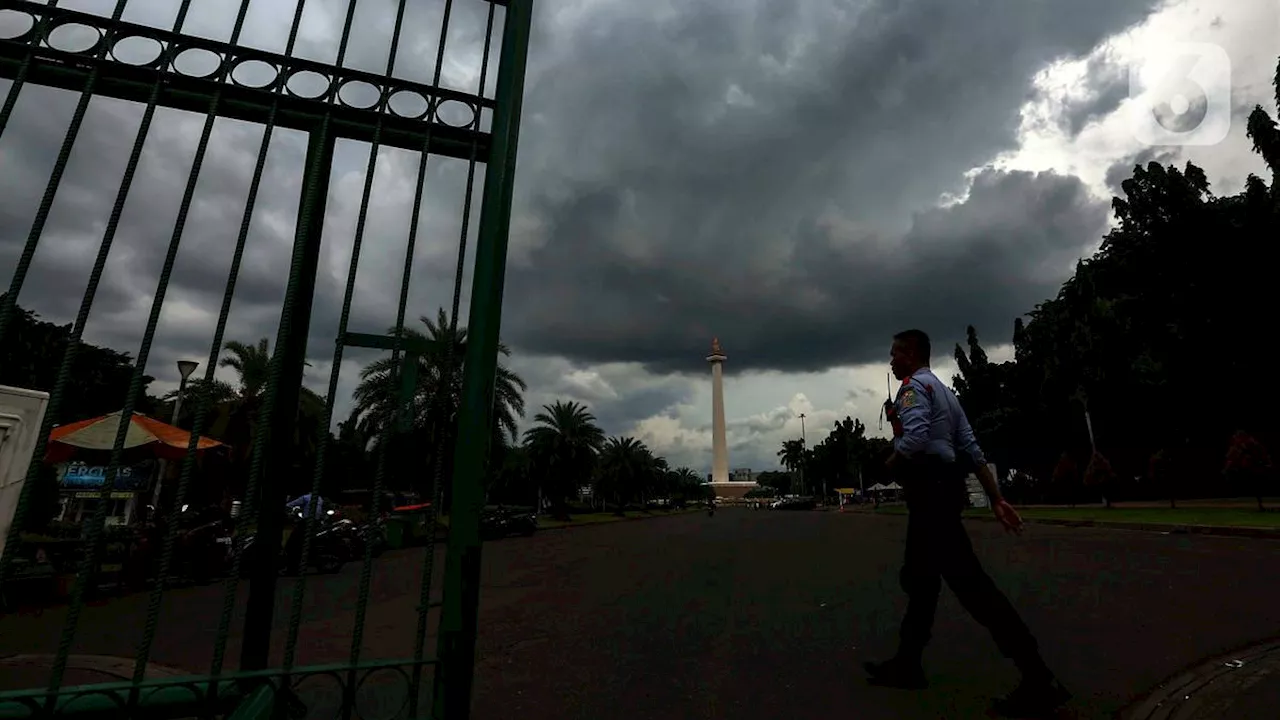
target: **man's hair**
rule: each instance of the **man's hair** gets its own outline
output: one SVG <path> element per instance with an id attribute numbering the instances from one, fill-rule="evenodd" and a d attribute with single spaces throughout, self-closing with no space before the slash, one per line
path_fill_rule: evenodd
<path id="1" fill-rule="evenodd" d="M 929 365 L 931 354 L 931 345 L 929 337 L 925 332 L 917 329 L 910 329 L 895 334 L 893 339 L 907 346 L 918 361 Z"/>

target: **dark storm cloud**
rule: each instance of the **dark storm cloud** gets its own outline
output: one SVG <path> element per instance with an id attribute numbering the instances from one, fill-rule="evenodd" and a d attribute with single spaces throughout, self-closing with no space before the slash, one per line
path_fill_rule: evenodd
<path id="1" fill-rule="evenodd" d="M 1179 159 L 1181 154 L 1178 148 L 1170 146 L 1151 146 L 1110 166 L 1105 174 L 1105 183 L 1114 196 L 1123 198 L 1124 192 L 1121 186 L 1124 180 L 1131 178 L 1135 167 L 1139 166 L 1144 168 L 1152 161 L 1165 165 L 1175 164 Z"/>
<path id="2" fill-rule="evenodd" d="M 542 410 L 542 405 L 554 402 L 577 402 L 587 406 L 601 428 L 610 435 L 626 433 L 638 422 L 649 417 L 670 413 L 674 407 L 689 400 L 695 392 L 696 383 L 705 379 L 676 376 L 648 378 L 626 366 L 605 367 L 592 371 L 573 367 L 568 361 L 518 354 L 509 359 L 508 366 L 525 380 L 529 387 L 527 415 L 531 418 Z"/>
<path id="3" fill-rule="evenodd" d="M 1115 62 L 1104 53 L 1090 57 L 1086 65 L 1085 87 L 1083 93 L 1064 102 L 1059 119 L 1064 130 L 1072 137 L 1078 136 L 1083 129 L 1092 122 L 1103 118 L 1117 110 L 1129 94 L 1129 80 L 1128 69 L 1125 65 Z"/>
<path id="4" fill-rule="evenodd" d="M 862 4 L 756 2 L 731 12 L 721 3 L 687 3 L 677 15 L 638 5 L 606 6 L 591 16 L 544 9 L 535 46 L 522 141 L 521 192 L 528 246 L 509 270 L 507 320 L 511 342 L 537 352 L 566 354 L 586 361 L 643 360 L 655 369 L 695 369 L 711 335 L 720 335 L 739 368 L 809 370 L 881 357 L 886 332 L 920 324 L 953 338 L 969 323 L 991 326 L 994 334 L 1053 291 L 1069 270 L 1072 252 L 1097 238 L 1105 208 L 1092 201 L 1075 179 L 1021 174 L 983 176 L 966 204 L 913 218 L 913 212 L 962 187 L 962 174 L 1014 145 L 1018 113 L 1034 73 L 1056 57 L 1086 55 L 1100 40 L 1147 16 L 1154 2 L 988 3 L 978 6 L 939 0 Z"/>
<path id="5" fill-rule="evenodd" d="M 1085 240 L 1096 239 L 1105 226 L 1106 205 L 1090 196 L 1079 179 L 1046 174 L 986 172 L 977 177 L 967 202 L 917 215 L 909 232 L 889 243 L 836 217 L 816 218 L 795 228 L 796 241 L 787 256 L 768 266 L 754 266 L 742 255 L 718 257 L 698 246 L 654 260 L 629 259 L 594 241 L 569 243 L 568 238 L 598 238 L 619 222 L 623 201 L 596 193 L 562 209 L 552 227 L 565 239 L 532 254 L 547 297 L 537 302 L 508 305 L 512 328 L 535 327 L 538 331 L 515 339 L 540 352 L 559 352 L 595 361 L 643 360 L 660 369 L 695 369 L 710 333 L 719 334 L 737 368 L 815 371 L 838 364 L 882 360 L 889 335 L 908 326 L 920 326 L 936 335 L 941 347 L 963 335 L 965 324 L 975 324 L 994 337 L 1003 337 L 1017 315 L 1054 293 Z M 723 274 L 717 278 L 700 274 L 720 264 Z"/>
<path id="6" fill-rule="evenodd" d="M 1144 17 L 1157 0 L 961 4 L 945 0 L 901 2 L 587 3 L 539 2 L 522 132 L 518 198 L 503 334 L 518 354 L 564 355 L 578 361 L 641 360 L 657 368 L 700 371 L 709 336 L 719 334 L 739 368 L 813 369 L 882 356 L 884 335 L 905 325 L 922 325 L 946 337 L 971 322 L 1001 328 L 1055 288 L 1077 247 L 1096 238 L 1101 211 L 1072 178 L 984 174 L 963 206 L 913 215 L 943 193 L 962 189 L 962 174 L 1011 146 L 1030 76 L 1055 57 L 1086 54 L 1101 39 Z M 139 106 L 94 99 L 20 301 L 60 322 L 74 315 L 141 113 Z M 151 363 L 205 356 L 262 130 L 219 120 L 206 159 L 165 308 L 187 305 L 188 315 L 166 315 Z M 202 118 L 159 112 L 90 323 L 90 340 L 134 352 L 195 149 Z M 275 335 L 296 214 L 304 138 L 277 130 L 251 230 L 228 337 L 249 341 Z M 42 191 L 76 97 L 28 87 L 0 143 L 0 279 L 8 280 Z M 416 160 L 404 157 L 380 162 L 366 237 L 351 328 L 377 333 L 393 321 Z M 313 363 L 331 355 L 368 147 L 338 147 L 311 338 Z M 450 302 L 464 165 L 432 161 L 409 320 Z M 425 81 L 433 68 L 440 3 L 410 3 L 396 75 Z M 360 0 L 346 64 L 378 72 L 384 67 L 394 1 Z M 448 41 L 463 59 L 446 62 L 445 84 L 458 87 L 478 62 L 484 3 L 460 3 Z M 346 2 L 308 0 L 298 54 L 332 61 Z M 294 3 L 254 0 L 244 42 L 281 52 Z M 196 3 L 186 31 L 210 37 L 227 38 L 234 4 Z M 168 0 L 132 0 L 128 19 L 167 28 L 178 5 Z M 644 399 L 645 409 L 663 410 L 688 393 L 673 386 Z M 71 7 L 109 13 L 111 2 L 83 0 Z M 637 415 L 619 408 L 617 422 Z"/>

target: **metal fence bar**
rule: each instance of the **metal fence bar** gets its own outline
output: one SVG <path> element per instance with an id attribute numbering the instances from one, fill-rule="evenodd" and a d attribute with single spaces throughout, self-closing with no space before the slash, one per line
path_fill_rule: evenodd
<path id="1" fill-rule="evenodd" d="M 189 488 L 196 449 L 209 404 L 208 392 L 200 397 L 196 424 L 192 429 L 174 500 L 170 507 L 171 520 L 166 530 L 157 576 L 149 596 L 143 636 L 135 652 L 134 681 L 139 683 L 144 677 L 159 620 L 161 602 L 165 591 L 177 537 L 177 515 L 183 505 Z M 225 327 L 244 244 L 242 240 L 238 238 L 211 352 L 205 371 L 206 384 L 212 381 L 221 347 L 221 340 Z M 145 111 L 143 125 L 139 130 L 135 153 L 140 155 L 147 128 L 153 118 L 163 77 L 158 73 L 151 99 Z M 251 0 L 241 0 L 229 42 L 233 44 L 237 42 L 243 29 Z M 189 181 L 185 208 L 189 206 L 206 146 L 203 142 L 197 153 Z M 183 0 L 175 26 L 180 27 L 189 11 L 190 0 Z M 211 131 L 218 108 L 217 99 L 211 104 L 205 130 Z M 129 706 L 134 708 L 139 698 L 135 692 L 130 694 Z M 161 513 L 158 501 L 154 512 Z M 164 479 L 157 477 L 157 484 Z"/>
<path id="2" fill-rule="evenodd" d="M 274 131 L 280 96 L 286 91 L 283 84 L 276 89 L 268 115 L 256 161 L 254 175 L 249 188 L 226 292 L 223 302 L 223 312 L 211 352 L 211 359 L 206 369 L 206 381 L 212 381 L 217 357 L 221 354 L 225 317 L 228 312 L 255 205 Z M 240 568 L 243 560 L 238 551 L 233 557 L 228 577 L 224 581 L 224 595 L 211 665 L 211 675 L 216 676 L 221 673 L 239 579 Z M 285 57 L 291 56 L 295 48 L 303 13 L 307 0 L 298 0 L 285 49 Z M 257 507 L 245 507 L 236 528 L 236 538 L 242 538 L 256 519 Z M 304 175 L 299 210 L 299 219 L 306 207 L 309 178 Z M 256 492 L 255 479 L 251 472 L 245 496 L 250 497 Z M 323 181 L 326 195 L 328 179 L 326 175 Z M 184 464 L 184 475 L 189 471 L 188 465 Z M 202 421 L 203 416 L 198 416 L 198 421 Z"/>
<path id="3" fill-rule="evenodd" d="M 340 99 L 338 89 L 353 81 L 367 82 L 380 89 L 386 97 L 406 92 L 441 101 L 454 100 L 478 110 L 493 107 L 493 101 L 453 90 L 261 50 L 168 31 L 73 10 L 51 7 L 34 0 L 6 0 L 6 6 L 40 19 L 36 31 L 50 25 L 83 24 L 113 38 L 144 38 L 186 50 L 208 51 L 224 56 L 224 64 L 236 67 L 252 59 L 280 69 L 277 78 L 289 79 L 301 72 L 314 72 L 329 79 L 329 88 L 316 95 L 289 91 L 278 103 L 277 125 L 309 133 L 326 115 L 331 117 L 330 132 L 338 137 L 368 142 L 372 139 L 373 115 L 382 115 L 384 122 L 382 144 L 415 151 L 421 144 L 423 121 L 433 124 L 432 152 L 464 159 L 472 140 L 472 131 L 455 127 L 425 114 L 416 116 L 372 108 L 361 108 Z M 0 41 L 0 76 L 17 77 L 26 63 L 29 67 L 25 81 L 80 92 L 91 75 L 95 77 L 94 94 L 145 103 L 151 86 L 153 68 L 132 65 L 93 55 L 98 45 L 80 53 L 46 46 L 31 54 L 43 36 L 29 31 L 20 42 Z M 162 67 L 167 79 L 161 93 L 160 105 L 202 114 L 212 93 L 220 84 L 224 103 L 219 115 L 263 125 L 273 101 L 270 89 L 217 80 L 181 70 L 172 64 Z M 487 132 L 477 140 L 487 147 Z"/>
<path id="4" fill-rule="evenodd" d="M 437 448 L 431 484 L 432 502 L 428 515 L 429 525 L 432 529 L 424 555 L 419 596 L 417 628 L 415 634 L 414 659 L 419 660 L 424 656 L 429 612 L 433 606 L 429 601 L 435 566 L 436 525 L 443 486 L 443 448 Z M 451 308 L 449 338 L 456 337 L 461 293 L 462 277 L 465 263 L 475 171 L 479 150 L 474 143 L 469 161 Z M 483 96 L 486 85 L 496 8 L 491 3 L 488 9 L 477 95 Z M 422 666 L 416 664 L 412 671 L 410 687 L 410 717 L 416 717 L 418 712 Z M 438 85 L 444 50 L 444 38 L 448 29 L 452 0 L 446 0 L 435 81 Z M 414 205 L 415 217 L 420 204 L 427 157 L 425 147 L 419 173 L 419 185 Z M 452 378 L 455 359 L 455 343 L 451 342 L 445 357 L 445 372 Z M 476 130 L 480 129 L 481 113 L 477 112 L 473 120 Z"/>
<path id="5" fill-rule="evenodd" d="M 257 525 L 239 672 L 222 673 L 242 558 L 236 553 L 225 587 L 210 676 L 184 680 L 207 691 L 195 706 L 165 693 L 183 683 L 155 684 L 144 680 L 175 552 L 176 527 L 165 532 L 156 582 L 150 587 L 144 629 L 134 658 L 133 681 L 115 688 L 62 688 L 86 593 L 99 567 L 108 503 L 100 502 L 88 527 L 87 553 L 80 563 L 52 674 L 45 692 L 0 693 L 0 717 L 9 717 L 6 703 L 20 703 L 40 716 L 71 710 L 67 703 L 84 693 L 106 693 L 101 707 L 83 709 L 110 714 L 225 714 L 255 683 L 272 682 L 272 711 L 282 711 L 291 676 L 344 675 L 342 717 L 350 718 L 354 710 L 358 676 L 375 665 L 360 662 L 372 577 L 372 544 L 365 544 L 349 661 L 333 668 L 294 667 L 306 578 L 298 577 L 292 598 L 283 669 L 268 672 L 282 523 L 283 479 L 292 449 L 281 434 L 294 424 L 305 358 L 335 139 L 353 136 L 371 143 L 323 422 L 312 480 L 313 497 L 322 486 L 340 366 L 379 151 L 385 142 L 397 147 L 421 147 L 395 326 L 388 340 L 392 352 L 391 385 L 401 380 L 401 399 L 385 419 L 374 481 L 374 512 L 384 486 L 390 437 L 409 429 L 418 414 L 416 369 L 420 358 L 404 327 L 430 154 L 443 154 L 469 161 L 446 348 L 429 347 L 431 371 L 450 386 L 432 399 L 445 402 L 457 380 L 459 313 L 476 171 L 478 161 L 489 164 L 484 186 L 460 407 L 447 400 L 454 427 L 445 429 L 435 420 L 436 438 L 446 440 L 455 431 L 453 450 L 454 526 L 443 603 L 429 602 L 434 569 L 435 532 L 428 533 L 413 661 L 377 664 L 396 668 L 410 685 L 409 715 L 417 716 L 429 610 L 442 604 L 441 652 L 447 652 L 449 667 L 436 674 L 433 711 L 467 717 L 474 662 L 479 556 L 478 515 L 491 419 L 511 191 L 531 9 L 525 0 L 489 0 L 478 96 L 440 88 L 453 1 L 447 0 L 425 116 L 407 120 L 389 115 L 391 98 L 400 88 L 421 85 L 392 78 L 407 5 L 400 0 L 384 76 L 343 69 L 358 0 L 349 0 L 336 63 L 305 68 L 332 70 L 330 86 L 319 103 L 297 99 L 286 86 L 302 63 L 277 64 L 292 57 L 306 0 L 298 0 L 284 56 L 272 55 L 278 67 L 284 68 L 270 86 L 252 90 L 233 84 L 231 74 L 241 61 L 263 53 L 237 46 L 251 0 L 241 0 L 231 38 L 227 43 L 180 35 L 192 0 L 182 0 L 172 32 L 120 22 L 128 0 L 118 0 L 109 19 L 57 8 L 57 3 L 7 2 L 36 21 L 32 31 L 0 43 L 0 74 L 14 79 L 0 113 L 0 134 L 14 111 L 21 88 L 33 82 L 80 91 L 80 98 L 0 310 L 0 343 L 18 310 L 16 305 L 90 100 L 96 94 L 145 101 L 144 114 L 62 361 L 36 453 L 43 455 L 157 107 L 172 106 L 206 115 L 121 413 L 105 481 L 112 486 L 119 471 L 135 405 L 141 400 L 142 380 L 203 162 L 217 117 L 236 117 L 266 124 L 228 275 L 204 379 L 210 385 L 214 379 L 255 204 L 277 120 L 310 133 L 290 270 L 273 354 L 251 449 L 252 456 L 238 536 Z M 43 47 L 50 30 L 69 22 L 87 22 L 103 37 L 91 49 L 78 53 Z M 197 448 L 213 399 L 201 392 L 176 492 L 175 509 L 189 495 Z M 110 57 L 110 49 L 121 38 L 136 34 L 160 42 L 161 56 L 153 65 L 125 66 Z M 192 80 L 176 76 L 171 66 L 183 49 L 213 50 L 225 57 L 213 75 Z M 508 7 L 496 98 L 484 98 L 497 4 Z M 343 82 L 358 77 L 379 86 L 380 98 L 375 108 L 347 108 L 338 98 Z M 439 103 L 457 98 L 475 112 L 470 127 L 439 126 Z M 437 448 L 428 523 L 434 527 L 448 452 Z M 6 546 L 15 549 L 39 464 L 32 466 Z M 484 108 L 494 107 L 493 133 L 481 132 Z M 311 550 L 310 513 L 304 531 L 304 567 Z M 0 589 L 15 553 L 0 559 Z"/>
<path id="6" fill-rule="evenodd" d="M 289 677 L 341 677 L 347 669 L 345 664 L 300 666 L 290 671 L 279 669 L 230 673 L 213 679 L 197 676 L 145 680 L 140 682 L 122 681 L 63 687 L 52 710 L 47 712 L 30 693 L 23 691 L 0 691 L 0 720 L 23 720 L 74 716 L 83 720 L 117 720 L 123 717 L 176 718 L 202 716 L 224 716 L 247 698 L 246 688 L 265 688 L 273 696 L 287 690 Z M 417 661 L 398 658 L 363 663 L 359 668 L 363 680 L 376 673 L 392 670 L 403 674 L 413 667 L 434 664 L 434 660 Z M 119 699 L 136 689 L 142 697 L 137 711 L 123 706 Z"/>
<path id="7" fill-rule="evenodd" d="M 113 487 L 123 455 L 123 448 L 135 405 L 142 392 L 142 379 L 185 226 L 201 164 L 201 158 L 207 146 L 216 112 L 216 104 L 210 107 L 186 189 L 179 210 L 149 314 L 148 321 L 137 357 L 128 393 L 122 408 L 104 484 L 105 488 Z M 109 503 L 99 502 L 92 521 L 86 543 L 88 550 L 74 584 L 71 604 L 63 629 L 49 681 L 50 700 L 60 686 L 77 629 L 85 591 L 96 573 L 102 542 L 102 533 Z M 63 147 L 69 157 L 70 146 L 77 132 L 93 88 L 86 86 Z M 62 157 L 54 175 L 45 191 L 50 207 L 53 193 L 65 167 Z M 49 209 L 43 202 L 30 238 L 37 241 Z M 175 21 L 175 32 L 182 27 L 191 1 L 184 0 Z M 114 20 L 122 11 L 126 0 L 120 0 Z M 19 280 L 15 270 L 15 284 Z"/>
<path id="8" fill-rule="evenodd" d="M 500 324 L 519 124 L 532 13 L 532 0 L 511 0 L 506 13 L 496 91 L 497 107 L 493 121 L 493 145 L 486 171 L 470 306 L 464 376 L 453 471 L 453 496 L 438 656 L 441 662 L 436 674 L 434 713 L 436 720 L 463 720 L 469 716 L 475 655 L 481 562 L 479 518 L 483 497 L 481 484 L 488 444 L 499 347 Z"/>
<path id="9" fill-rule="evenodd" d="M 98 77 L 96 67 L 86 80 L 40 203 L 39 207 L 13 275 L 8 293 L 0 301 L 0 344 L 5 342 L 7 329 L 16 310 L 16 303 L 50 212 L 82 123 Z M 16 84 L 11 87 L 4 109 L 10 112 L 22 87 Z M 129 0 L 117 0 L 111 19 L 119 21 Z M 95 57 L 102 58 L 107 52 L 107 42 L 100 42 L 95 51 Z M 9 116 L 3 113 L 0 117 L 0 133 L 4 129 Z M 43 34 L 44 30 L 38 28 L 37 32 Z"/>
<path id="10" fill-rule="evenodd" d="M 93 75 L 83 90 L 54 167 L 7 292 L 0 296 L 0 344 L 5 343 L 8 328 L 17 310 L 17 300 L 23 285 L 73 146 L 92 92 Z M 56 421 L 70 373 L 110 247 L 110 241 L 104 238 L 66 348 L 42 423 L 33 457 L 42 458 L 47 447 L 47 438 Z M 19 493 L 19 497 L 5 543 L 6 552 L 0 555 L 0 589 L 4 585 L 26 516 L 27 507 L 40 469 L 39 463 L 31 463 Z M 20 71 L 11 86 L 0 114 L 0 135 L 2 135 L 24 84 L 25 72 L 33 55 L 33 51 L 28 53 Z M 119 0 L 113 14 L 117 19 L 122 13 L 128 0 Z M 123 202 L 119 196 L 113 210 L 113 217 L 118 224 L 119 217 L 114 210 Z M 57 0 L 52 0 L 50 6 L 56 6 Z"/>
<path id="11" fill-rule="evenodd" d="M 29 46 L 24 54 L 23 59 L 13 80 L 8 94 L 4 103 L 0 108 L 0 135 L 2 135 L 12 114 L 21 91 L 25 85 L 35 54 L 35 46 Z M 60 0 L 49 0 L 48 7 L 55 8 Z M 2 321 L 0 321 L 0 327 L 3 327 Z"/>
<path id="12" fill-rule="evenodd" d="M 249 599 L 246 609 L 241 663 L 243 668 L 256 669 L 265 667 L 269 657 L 277 571 L 275 564 L 282 533 L 282 514 L 277 482 L 260 490 L 254 504 L 265 513 L 266 524 L 259 523 Z M 319 181 L 318 174 L 323 173 L 326 192 L 323 197 L 311 196 L 307 205 L 308 239 L 303 269 L 310 276 L 305 279 L 305 319 L 309 319 L 323 229 L 324 211 L 335 139 L 328 132 L 330 114 L 326 116 L 320 140 L 314 133 L 308 149 L 308 185 Z M 300 386 L 305 359 L 308 322 L 303 322 L 298 339 L 289 338 L 297 347 L 291 351 L 290 362 L 297 365 L 296 384 Z M 342 68 L 349 44 L 357 0 L 350 0 L 334 67 Z M 297 388 L 290 385 L 286 391 L 291 393 L 286 416 L 283 409 L 272 413 L 272 426 L 286 428 L 297 410 Z M 358 262 L 360 240 L 358 231 L 352 255 L 352 275 Z M 276 356 L 280 356 L 284 339 L 285 319 L 282 315 L 281 338 L 277 340 Z M 344 301 L 344 314 L 349 312 L 350 294 Z M 379 131 L 375 130 L 375 148 L 370 164 L 376 159 L 376 136 Z M 263 548 L 269 548 L 271 555 L 269 564 Z M 309 533 L 305 527 L 304 543 L 309 543 Z M 367 189 L 362 214 L 367 211 Z M 290 629 L 290 639 L 296 639 L 296 634 Z M 284 471 L 283 462 L 274 470 Z M 335 361 L 335 373 L 341 357 Z M 277 449 L 276 458 L 284 458 Z M 325 404 L 331 408 L 332 397 Z M 378 128 L 383 123 L 379 114 Z M 291 285 L 295 278 L 291 269 Z"/>
<path id="13" fill-rule="evenodd" d="M 413 637 L 413 659 L 420 660 L 425 651 L 429 608 L 427 601 L 431 593 L 431 579 L 435 573 L 435 539 L 442 494 L 440 471 L 444 464 L 444 448 L 436 445 L 433 465 L 435 470 L 430 485 L 431 504 L 426 514 L 429 531 L 425 550 L 422 554 L 422 575 L 417 612 L 417 631 Z M 422 143 L 421 159 L 417 168 L 417 185 L 413 197 L 413 209 L 410 224 L 410 244 L 411 250 L 417 234 L 417 223 L 422 206 L 422 195 L 426 187 L 426 164 L 430 139 Z M 444 0 L 444 13 L 440 21 L 440 38 L 435 50 L 435 73 L 430 85 L 440 85 L 440 75 L 444 68 L 444 47 L 449 35 L 449 21 L 453 16 L 453 0 Z M 422 667 L 418 665 L 413 667 L 410 683 L 410 717 L 418 717 L 422 678 Z M 493 34 L 493 20 L 494 6 L 489 4 L 489 23 L 485 30 L 484 49 L 485 60 L 480 65 L 480 91 L 475 94 L 484 97 L 484 74 L 488 66 L 490 38 Z M 445 348 L 445 376 L 452 382 L 452 369 L 457 323 L 452 322 L 448 333 L 449 347 Z M 401 318 L 403 323 L 403 307 L 408 300 L 408 282 L 401 287 Z M 412 249 L 403 261 L 407 271 L 412 262 Z M 477 108 L 475 117 L 476 129 L 480 127 L 481 110 Z M 457 297 L 462 282 L 454 282 L 453 295 Z M 466 228 L 468 211 L 462 211 L 462 227 Z M 457 318 L 457 301 L 454 300 L 452 318 Z M 471 183 L 468 177 L 467 194 L 471 193 Z M 463 242 L 466 242 L 466 229 L 463 229 Z M 459 250 L 460 258 L 465 254 L 465 250 Z"/>
<path id="14" fill-rule="evenodd" d="M 356 671 L 362 648 L 372 575 L 372 543 L 365 543 L 362 560 L 354 622 L 349 655 L 349 668 L 343 695 L 342 718 L 349 720 L 355 707 Z M 363 241 L 381 137 L 382 123 L 380 114 L 370 147 L 360 207 L 358 213 L 347 292 L 344 304 L 344 316 L 348 313 L 360 251 Z M 376 511 L 380 503 L 385 474 L 387 448 L 397 431 L 395 424 L 387 423 L 383 429 L 383 439 L 379 444 L 377 465 L 372 489 L 371 510 Z M 385 76 L 389 77 L 393 75 L 406 6 L 405 0 L 399 0 L 386 66 Z M 391 370 L 393 387 L 399 371 L 398 359 L 403 335 L 403 307 L 401 307 L 397 323 L 392 336 L 393 342 Z M 356 7 L 352 1 L 347 21 L 349 27 Z M 402 394 L 398 399 L 402 405 L 411 402 L 412 396 L 405 398 Z M 334 354 L 340 357 L 342 345 L 339 341 Z M 344 323 L 339 330 L 339 339 L 347 331 Z M 404 413 L 404 407 L 398 407 L 396 416 Z M 407 276 L 401 283 L 408 283 Z"/>
<path id="15" fill-rule="evenodd" d="M 336 396 L 355 285 L 379 147 L 381 120 L 379 118 L 370 152 L 340 317 L 326 400 L 311 488 L 312 501 L 304 518 L 303 537 L 300 566 L 301 573 L 294 586 L 290 609 L 288 631 L 284 653 L 284 666 L 287 670 L 295 661 L 306 582 L 305 571 L 309 563 L 314 522 L 315 499 L 319 494 L 325 472 L 329 432 Z M 388 56 L 386 76 L 392 76 L 406 4 L 405 0 L 400 0 Z M 359 602 L 362 609 L 367 599 L 371 565 L 372 543 L 365 543 Z M 344 688 L 343 713 L 348 715 L 353 704 L 354 667 Z M 339 64 L 345 52 L 347 36 L 352 24 L 357 0 L 349 2 L 343 41 L 339 51 Z M 374 508 L 380 494 L 380 478 L 375 478 Z M 355 637 L 360 635 L 364 617 L 358 613 Z M 352 660 L 353 667 L 358 662 L 358 658 Z M 379 105 L 388 101 L 384 96 Z"/>
<path id="16" fill-rule="evenodd" d="M 279 480 L 286 471 L 287 451 L 272 446 L 278 429 L 290 427 L 296 416 L 321 242 L 335 140 L 326 122 L 310 137 L 291 268 L 272 364 L 272 372 L 266 388 L 266 413 L 269 421 L 258 423 L 250 482 L 257 486 L 252 494 L 247 493 L 245 506 L 256 510 L 256 532 L 244 624 L 241 669 L 264 669 L 268 663 L 280 547 L 283 527 L 283 499 Z"/>

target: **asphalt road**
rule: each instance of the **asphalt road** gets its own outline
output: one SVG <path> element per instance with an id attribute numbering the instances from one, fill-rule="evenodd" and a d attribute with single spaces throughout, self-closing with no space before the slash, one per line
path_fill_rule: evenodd
<path id="1" fill-rule="evenodd" d="M 709 518 L 701 514 L 570 529 L 486 544 L 474 717 L 484 720 L 510 718 L 828 718 L 973 717 L 1016 682 L 1016 672 L 948 593 L 944 594 L 926 666 L 934 684 L 927 692 L 907 693 L 865 686 L 859 663 L 892 653 L 905 599 L 896 583 L 905 518 L 858 513 L 727 510 Z M 1199 660 L 1280 633 L 1280 613 L 1275 613 L 1280 542 L 1032 525 L 1021 538 L 1005 537 L 994 523 L 972 523 L 969 528 L 979 555 L 1040 639 L 1046 658 L 1077 697 L 1074 705 L 1080 718 L 1107 717 L 1162 680 Z M 412 655 L 423 550 L 392 553 L 375 564 L 362 650 L 366 659 Z M 176 590 L 166 595 L 152 661 L 198 672 L 207 672 L 221 607 L 221 586 Z M 347 660 L 360 567 L 352 565 L 336 576 L 309 579 L 298 662 L 319 663 Z M 84 608 L 74 653 L 133 656 L 146 608 L 146 596 L 131 596 Z M 0 654 L 53 652 L 66 611 L 54 608 L 39 615 L 0 617 Z M 292 583 L 286 581 L 279 600 L 283 617 Z M 238 653 L 239 637 L 230 639 L 228 660 Z"/>

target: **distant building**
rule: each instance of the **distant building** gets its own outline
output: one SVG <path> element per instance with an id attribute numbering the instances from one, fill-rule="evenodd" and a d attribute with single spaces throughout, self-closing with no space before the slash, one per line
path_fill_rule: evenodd
<path id="1" fill-rule="evenodd" d="M 730 478 L 732 482 L 758 482 L 759 473 L 755 473 L 749 468 L 740 468 L 732 470 Z"/>

